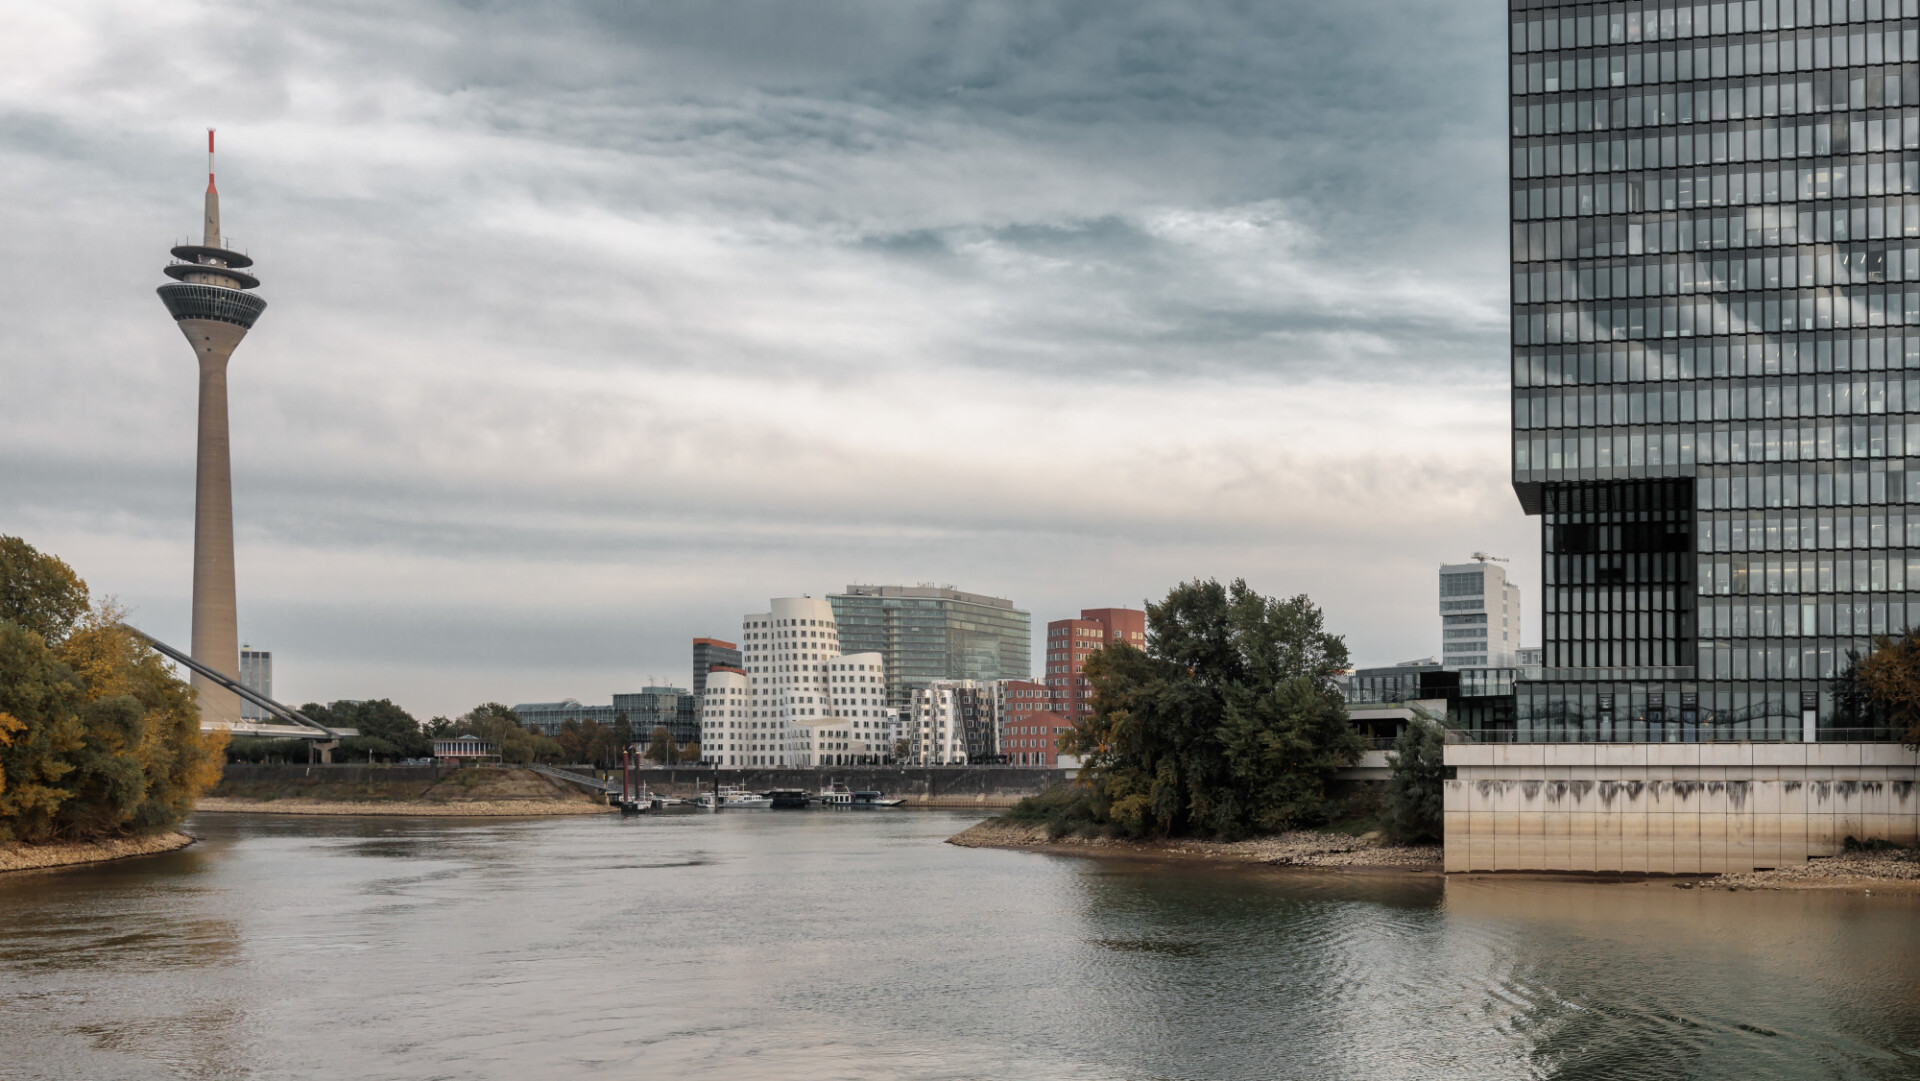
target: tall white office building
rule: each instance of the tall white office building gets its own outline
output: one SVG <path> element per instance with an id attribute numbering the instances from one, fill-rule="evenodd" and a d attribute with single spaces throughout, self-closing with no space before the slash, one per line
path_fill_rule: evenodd
<path id="1" fill-rule="evenodd" d="M 889 757 L 899 733 L 898 716 L 887 707 L 884 662 L 881 653 L 842 654 L 832 606 L 824 598 L 774 598 L 770 611 L 743 617 L 740 646 L 745 676 L 745 706 L 723 705 L 710 685 L 707 704 L 715 727 L 703 722 L 702 759 L 723 766 L 825 766 L 881 763 Z M 739 702 L 738 686 L 730 679 L 722 681 L 728 701 Z"/>
<path id="2" fill-rule="evenodd" d="M 1472 562 L 1439 567 L 1439 609 L 1442 625 L 1441 667 L 1448 669 L 1515 666 L 1521 641 L 1521 608 L 1519 587 L 1507 581 L 1505 569 L 1491 557 L 1476 553 Z"/>
<path id="3" fill-rule="evenodd" d="M 272 672 L 272 655 L 270 651 L 254 650 L 248 645 L 243 645 L 239 653 L 241 685 L 267 698 L 273 697 Z M 270 721 L 274 719 L 263 708 L 243 700 L 240 707 L 241 719 L 249 721 Z"/>

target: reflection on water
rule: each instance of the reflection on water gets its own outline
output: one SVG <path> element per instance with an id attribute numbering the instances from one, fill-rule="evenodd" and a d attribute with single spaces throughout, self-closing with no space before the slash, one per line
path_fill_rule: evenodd
<path id="1" fill-rule="evenodd" d="M 472 822 L 208 816 L 192 824 L 206 842 L 179 853 L 82 870 L 0 878 L 0 1078 L 358 1077 L 1217 1078 L 1717 1078 L 1920 1077 L 1920 902 L 1850 894 L 1726 894 L 1660 885 L 1423 878 L 1184 868 L 951 848 L 937 842 L 967 822 L 950 815 L 744 812 L 721 816 Z"/>

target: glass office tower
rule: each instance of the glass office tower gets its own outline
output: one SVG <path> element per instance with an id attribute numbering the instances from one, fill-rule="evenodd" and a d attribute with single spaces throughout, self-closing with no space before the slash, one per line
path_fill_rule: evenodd
<path id="1" fill-rule="evenodd" d="M 1733 2 L 1544 4 L 1513 0 L 1510 10 L 1513 484 L 1527 513 L 1542 515 L 1545 658 L 1541 681 L 1517 684 L 1513 735 L 1518 740 L 1667 740 L 1836 738 L 1826 680 L 1874 635 L 1920 622 L 1920 503 L 1920 385 L 1920 0 L 1737 0 Z"/>
<path id="2" fill-rule="evenodd" d="M 970 593 L 943 586 L 889 586 L 849 585 L 844 593 L 829 596 L 844 652 L 875 652 L 884 655 L 889 706 L 897 710 L 911 709 L 913 692 L 926 689 L 934 680 L 975 680 L 1028 679 L 1031 675 L 1031 615 L 1006 599 Z"/>

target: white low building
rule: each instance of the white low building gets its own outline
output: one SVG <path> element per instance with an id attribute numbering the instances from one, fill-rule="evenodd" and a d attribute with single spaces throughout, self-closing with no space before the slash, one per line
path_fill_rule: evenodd
<path id="1" fill-rule="evenodd" d="M 827 600 L 803 597 L 773 599 L 770 611 L 744 616 L 740 642 L 744 675 L 720 672 L 728 689 L 717 696 L 710 685 L 708 700 L 716 711 L 715 722 L 729 727 L 703 728 L 703 759 L 719 766 L 821 766 L 875 764 L 891 760 L 900 729 L 898 718 L 887 708 L 884 662 L 881 653 L 842 654 L 833 610 Z M 744 687 L 732 683 L 744 677 Z"/>

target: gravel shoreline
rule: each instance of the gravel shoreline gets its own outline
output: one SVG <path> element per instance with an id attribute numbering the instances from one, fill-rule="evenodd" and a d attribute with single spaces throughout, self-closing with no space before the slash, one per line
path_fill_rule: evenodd
<path id="1" fill-rule="evenodd" d="M 1005 824 L 990 820 L 976 825 L 948 839 L 947 843 L 962 847 L 1029 849 L 1067 854 L 1132 856 L 1191 859 L 1288 867 L 1392 871 L 1412 873 L 1439 873 L 1442 868 L 1442 850 L 1440 845 L 1394 846 L 1375 839 L 1299 830 L 1240 842 L 1217 842 L 1187 839 L 1143 841 L 1110 838 L 1048 837 L 1045 826 Z"/>
<path id="2" fill-rule="evenodd" d="M 177 850 L 193 843 L 194 838 L 184 833 L 171 832 L 155 835 L 106 839 L 101 841 L 42 844 L 21 844 L 0 846 L 0 873 L 65 867 L 160 853 Z"/>
<path id="3" fill-rule="evenodd" d="M 1803 864 L 1770 870 L 1730 874 L 1688 883 L 1675 883 L 1681 888 L 1733 890 L 1877 890 L 1888 893 L 1920 894 L 1920 849 L 1896 849 L 1875 852 L 1849 852 L 1835 856 L 1810 860 Z"/>
<path id="4" fill-rule="evenodd" d="M 607 814 L 613 808 L 585 801 L 517 799 L 460 801 L 333 801 L 294 799 L 259 800 L 231 797 L 206 797 L 196 805 L 196 813 L 245 813 L 299 815 L 487 817 L 511 817 Z"/>

